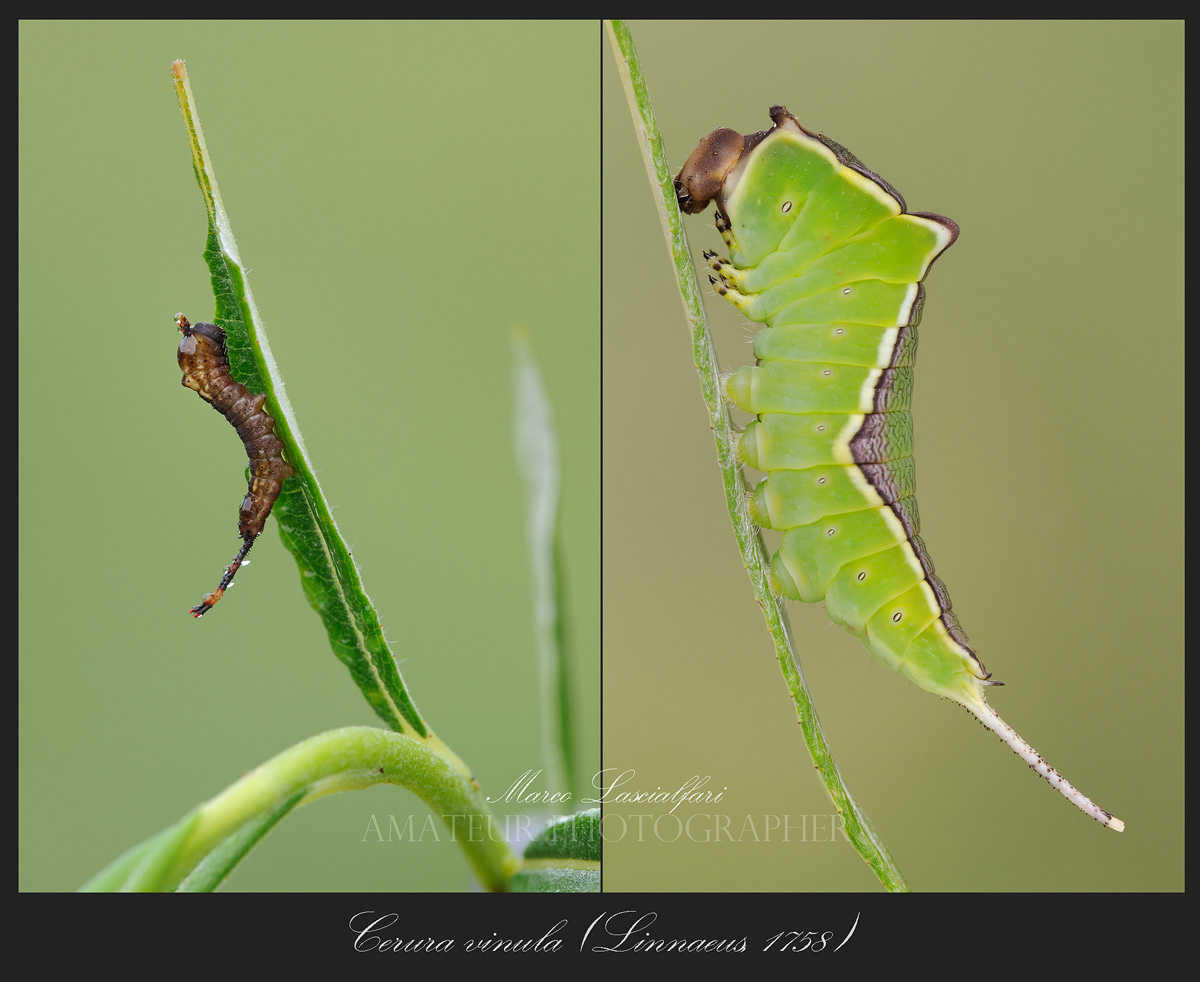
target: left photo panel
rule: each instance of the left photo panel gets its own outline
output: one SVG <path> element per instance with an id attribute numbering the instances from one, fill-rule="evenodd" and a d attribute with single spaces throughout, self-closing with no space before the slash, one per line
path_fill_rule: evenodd
<path id="1" fill-rule="evenodd" d="M 38 892 L 127 889 L 387 893 L 600 888 L 599 859 L 579 843 L 599 834 L 583 803 L 600 766 L 600 24 L 592 23 L 50 22 L 20 24 L 19 594 L 20 890 Z"/>

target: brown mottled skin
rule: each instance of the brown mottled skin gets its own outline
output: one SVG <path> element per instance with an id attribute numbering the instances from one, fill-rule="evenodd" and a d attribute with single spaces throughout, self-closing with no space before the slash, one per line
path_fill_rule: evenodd
<path id="1" fill-rule="evenodd" d="M 212 607 L 231 583 L 255 538 L 262 532 L 267 518 L 281 491 L 283 481 L 296 472 L 282 457 L 283 445 L 274 432 L 274 419 L 264 410 L 265 395 L 253 393 L 232 378 L 226 351 L 224 330 L 217 325 L 206 323 L 191 324 L 181 313 L 175 322 L 183 337 L 178 348 L 178 362 L 183 373 L 182 384 L 195 391 L 235 427 L 248 455 L 251 474 L 247 493 L 240 507 L 238 530 L 244 544 L 216 590 L 191 610 L 197 618 Z"/>

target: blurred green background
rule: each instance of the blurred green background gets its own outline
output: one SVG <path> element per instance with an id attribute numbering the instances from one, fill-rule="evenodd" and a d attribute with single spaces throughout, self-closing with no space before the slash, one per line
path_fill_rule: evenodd
<path id="1" fill-rule="evenodd" d="M 539 767 L 536 679 L 522 489 L 512 454 L 510 328 L 528 324 L 563 438 L 562 529 L 581 760 L 589 776 L 599 760 L 599 29 L 596 24 L 183 22 L 24 22 L 19 29 L 20 414 L 19 419 L 20 889 L 72 891 L 113 858 L 287 746 L 330 727 L 379 722 L 330 650 L 272 522 L 222 605 L 198 622 L 187 615 L 233 557 L 246 458 L 232 429 L 179 382 L 173 313 L 211 318 L 203 209 L 169 72 L 172 59 L 185 58 L 227 211 L 310 455 L 420 711 L 490 791 L 502 792 L 523 770 Z M 324 799 L 287 818 L 230 878 L 226 890 L 464 890 L 470 881 L 466 863 L 453 844 L 362 841 L 369 821 L 428 814 L 416 797 L 390 786 Z"/>
<path id="2" fill-rule="evenodd" d="M 764 130 L 774 101 L 849 148 L 902 192 L 911 208 L 950 215 L 963 233 L 929 275 L 914 407 L 922 530 L 968 634 L 1002 687 L 990 695 L 998 712 L 1084 792 L 1128 823 L 1122 835 L 1101 828 L 1056 794 L 961 709 L 935 699 L 873 660 L 856 638 L 829 624 L 819 606 L 788 605 L 799 653 L 826 734 L 845 779 L 915 889 L 1029 891 L 1181 890 L 1183 885 L 1183 29 L 1181 23 L 634 22 L 630 25 L 674 169 L 713 127 Z M 729 526 L 682 313 L 629 115 L 610 52 L 603 58 L 604 306 L 604 765 L 638 772 L 629 787 L 674 789 L 693 775 L 708 775 L 724 801 L 675 813 L 729 815 L 735 836 L 749 815 L 761 835 L 769 816 L 827 824 L 832 807 L 812 768 Z M 826 841 L 694 841 L 669 822 L 605 846 L 606 890 L 878 890 L 876 879 L 849 845 Z M 750 324 L 709 290 L 722 364 L 730 370 L 749 361 Z M 685 223 L 694 251 L 723 248 L 710 211 Z M 663 808 L 620 805 L 608 815 L 662 814 Z M 697 840 L 714 824 L 700 819 L 692 828 Z"/>
<path id="3" fill-rule="evenodd" d="M 637 771 L 629 787 L 674 789 L 696 773 L 725 793 L 721 804 L 686 813 L 823 823 L 832 809 L 808 758 L 728 525 L 681 312 L 624 98 L 598 24 L 41 22 L 20 25 L 19 888 L 66 891 L 275 752 L 325 728 L 377 721 L 328 647 L 271 523 L 222 606 L 198 623 L 186 616 L 234 553 L 245 457 L 229 427 L 178 382 L 172 314 L 210 317 L 203 211 L 168 73 L 171 59 L 185 57 L 224 197 L 307 446 L 420 710 L 492 791 L 539 763 L 533 642 L 520 484 L 511 451 L 509 327 L 529 324 L 563 437 L 563 536 L 584 774 L 599 760 L 597 688 L 601 585 L 604 609 L 604 767 Z M 929 277 L 915 404 L 921 506 L 927 541 L 971 638 L 998 680 L 992 705 L 1074 783 L 1128 823 L 1120 836 L 1087 820 L 962 712 L 889 673 L 815 607 L 789 605 L 803 665 L 839 767 L 916 890 L 1175 890 L 1183 888 L 1182 24 L 1174 23 L 631 23 L 674 166 L 716 125 L 764 129 L 772 101 L 846 145 L 903 192 L 911 208 L 952 216 L 963 234 Z M 427 813 L 411 794 L 382 788 L 324 799 L 287 818 L 228 881 L 228 890 L 462 890 L 467 866 L 452 844 L 363 842 L 367 821 Z M 672 842 L 669 825 L 605 843 L 606 890 L 876 890 L 876 880 L 844 842 Z M 726 367 L 748 361 L 749 324 L 717 297 L 708 304 Z M 696 250 L 721 247 L 709 213 L 686 223 Z M 665 807 L 614 806 L 608 815 L 663 814 Z M 480 473 L 490 485 L 488 500 L 464 500 Z M 603 491 L 603 582 L 597 518 Z M 598 378 L 602 300 L 604 390 Z"/>

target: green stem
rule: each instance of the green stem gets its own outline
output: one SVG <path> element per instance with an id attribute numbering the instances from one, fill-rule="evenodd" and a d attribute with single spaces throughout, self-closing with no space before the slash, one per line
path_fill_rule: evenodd
<path id="1" fill-rule="evenodd" d="M 480 793 L 449 760 L 418 739 L 373 727 L 347 727 L 314 736 L 283 752 L 248 773 L 216 797 L 196 808 L 172 827 L 126 853 L 89 882 L 83 890 L 168 890 L 196 888 L 196 883 L 184 881 L 191 875 L 210 890 L 228 873 L 252 843 L 292 809 L 324 795 L 387 783 L 407 788 L 420 797 L 449 828 L 485 889 L 503 891 L 520 865 L 491 816 Z M 195 877 L 194 871 L 211 856 L 220 856 L 219 868 Z M 249 829 L 252 835 L 238 848 L 223 850 L 226 845 Z"/>

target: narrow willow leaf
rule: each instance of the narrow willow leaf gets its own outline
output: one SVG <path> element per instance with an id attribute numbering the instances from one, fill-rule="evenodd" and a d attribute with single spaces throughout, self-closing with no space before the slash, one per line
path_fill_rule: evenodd
<path id="1" fill-rule="evenodd" d="M 306 598 L 324 623 L 333 652 L 341 660 L 377 715 L 393 729 L 431 742 L 469 778 L 468 769 L 431 731 L 409 696 L 380 626 L 378 615 L 364 589 L 355 562 L 334 521 L 306 453 L 303 440 L 249 287 L 228 218 L 224 209 L 182 60 L 171 67 L 191 146 L 194 170 L 205 201 L 209 227 L 204 256 L 210 271 L 216 311 L 215 320 L 224 329 L 231 376 L 254 393 L 266 393 L 266 404 L 295 475 L 287 479 L 273 510 L 282 540 L 297 562 Z"/>
<path id="2" fill-rule="evenodd" d="M 514 413 L 514 443 L 518 467 L 524 480 L 526 492 L 526 538 L 531 567 L 542 726 L 543 756 L 547 780 L 550 787 L 574 788 L 571 769 L 571 733 L 569 680 L 567 671 L 558 551 L 559 507 L 561 476 L 558 440 L 549 399 L 526 330 L 520 329 L 512 333 Z"/>
<path id="3" fill-rule="evenodd" d="M 510 888 L 513 892 L 597 892 L 601 889 L 600 866 L 602 849 L 601 812 L 597 807 L 552 822 L 533 839 L 526 848 L 522 867 L 512 878 Z"/>
<path id="4" fill-rule="evenodd" d="M 236 832 L 217 845 L 184 879 L 177 888 L 177 892 L 214 892 L 254 846 L 279 822 L 305 800 L 307 789 L 297 791 L 261 815 L 247 822 Z"/>
<path id="5" fill-rule="evenodd" d="M 601 812 L 600 808 L 592 808 L 552 821 L 534 837 L 525 849 L 524 856 L 525 860 L 544 859 L 568 859 L 580 862 L 600 862 L 602 853 Z"/>
<path id="6" fill-rule="evenodd" d="M 190 812 L 179 821 L 128 850 L 93 877 L 80 888 L 80 892 L 155 892 L 163 890 L 171 867 L 180 851 L 184 848 L 200 818 L 198 809 Z"/>
<path id="7" fill-rule="evenodd" d="M 794 649 L 786 614 L 772 592 L 763 544 L 749 513 L 731 419 L 720 389 L 720 373 L 676 198 L 674 183 L 630 32 L 622 21 L 609 21 L 607 28 L 639 138 L 638 142 L 655 192 L 655 200 L 691 329 L 693 355 L 716 444 L 727 505 L 743 561 L 775 646 L 776 658 L 792 698 L 807 748 L 826 789 L 842 817 L 850 841 L 887 890 L 908 890 L 903 875 L 870 822 L 847 789 L 826 742 Z"/>

